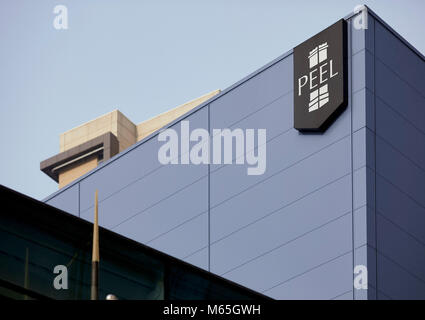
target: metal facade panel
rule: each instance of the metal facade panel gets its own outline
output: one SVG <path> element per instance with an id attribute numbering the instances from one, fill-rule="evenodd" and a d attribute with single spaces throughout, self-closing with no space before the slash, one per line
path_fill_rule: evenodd
<path id="1" fill-rule="evenodd" d="M 305 195 L 300 199 L 284 204 L 269 212 L 261 212 L 257 220 L 253 221 L 219 239 L 215 240 L 211 243 L 211 271 L 220 274 L 249 261 L 280 245 L 293 241 L 317 228 L 325 225 L 351 211 L 351 177 L 347 175 L 318 190 Z M 337 193 L 339 199 L 334 199 Z M 213 224 L 211 231 L 214 231 Z"/>
<path id="2" fill-rule="evenodd" d="M 255 112 L 292 91 L 293 63 L 292 55 L 290 55 L 259 73 L 229 92 L 221 96 L 210 104 L 211 113 L 210 116 L 211 128 L 229 128 L 238 121 L 252 113 Z M 226 113 L 226 118 L 221 115 Z"/>
<path id="3" fill-rule="evenodd" d="M 265 292 L 265 294 L 277 299 L 338 299 L 353 300 L 352 278 L 347 273 L 352 267 L 352 256 L 348 253 L 312 270 L 287 281 Z"/>
<path id="4" fill-rule="evenodd" d="M 380 253 L 389 259 L 398 263 L 402 268 L 416 276 L 425 283 L 425 248 L 424 244 L 413 236 L 402 230 L 399 226 L 383 216 L 379 214 L 377 216 L 377 236 L 378 244 L 377 246 Z"/>
<path id="5" fill-rule="evenodd" d="M 183 260 L 191 264 L 203 269 L 208 270 L 209 266 L 208 267 L 209 259 L 209 249 L 208 247 L 197 251 L 189 256 L 185 257 Z"/>
<path id="6" fill-rule="evenodd" d="M 369 89 L 365 88 L 354 93 L 352 98 L 353 110 L 352 118 L 353 124 L 353 132 L 365 127 L 373 131 L 375 130 L 375 120 L 374 99 L 374 95 Z"/>
<path id="7" fill-rule="evenodd" d="M 425 243 L 425 208 L 415 201 L 395 185 L 391 184 L 388 180 L 383 177 L 377 176 L 376 179 L 376 207 L 378 214 L 382 215 L 397 224 L 402 229 L 422 242 Z M 391 201 L 391 199 L 397 199 L 397 201 Z"/>
<path id="8" fill-rule="evenodd" d="M 279 171 L 274 175 L 270 176 L 260 183 L 250 186 L 250 188 L 243 192 L 233 196 L 228 200 L 218 205 L 211 207 L 211 240 L 213 241 L 226 235 L 247 224 L 252 223 L 265 214 L 285 205 L 300 199 L 312 192 L 316 191 L 330 183 L 350 174 L 351 170 L 350 165 L 350 143 L 349 136 L 333 144 L 329 147 L 290 167 Z M 334 156 L 334 161 L 331 161 L 329 155 Z M 339 195 L 335 195 L 336 200 Z M 318 211 L 317 214 L 323 214 Z"/>
<path id="9" fill-rule="evenodd" d="M 391 69 L 382 63 L 379 59 L 375 59 L 376 70 L 375 68 L 376 95 L 377 95 L 376 99 L 383 101 L 388 106 L 392 108 L 404 118 L 410 121 L 417 129 L 424 131 L 425 113 L 424 103 L 425 99 L 423 95 L 419 94 L 417 90 L 401 78 Z"/>
<path id="10" fill-rule="evenodd" d="M 380 100 L 376 100 L 376 134 L 382 139 L 390 144 L 412 162 L 425 171 L 425 125 L 422 131 L 417 128 L 407 119 L 402 117 L 393 109 Z M 425 99 L 422 107 L 425 109 Z"/>
<path id="11" fill-rule="evenodd" d="M 425 171 L 417 166 L 404 156 L 395 148 L 377 136 L 376 139 L 376 169 L 378 174 L 381 175 L 391 183 L 395 185 L 423 207 L 425 207 Z"/>
<path id="12" fill-rule="evenodd" d="M 425 64 L 423 58 L 417 54 L 407 46 L 390 31 L 380 23 L 376 23 L 375 29 L 375 53 L 377 58 L 384 64 L 392 69 L 394 73 L 414 88 L 423 96 L 425 96 Z"/>
<path id="13" fill-rule="evenodd" d="M 183 260 L 189 259 L 191 255 L 201 248 L 207 246 L 208 240 L 208 214 L 203 214 L 191 220 L 186 222 L 178 228 L 172 230 L 163 236 L 149 242 L 149 246 Z"/>
<path id="14" fill-rule="evenodd" d="M 208 200 L 207 177 L 200 180 L 179 192 L 151 207 L 140 214 L 134 216 L 130 219 L 126 220 L 122 220 L 121 224 L 111 229 L 115 232 L 123 234 L 130 238 L 148 245 L 155 240 L 164 236 L 172 230 L 181 228 L 184 224 L 208 212 Z M 207 243 L 202 243 L 202 246 L 207 246 Z M 200 248 L 201 244 L 199 246 L 196 250 Z"/>
<path id="15" fill-rule="evenodd" d="M 49 199 L 46 203 L 55 207 L 62 210 L 74 215 L 79 216 L 79 185 L 77 184 L 70 188 L 64 193 L 59 196 Z"/>
<path id="16" fill-rule="evenodd" d="M 253 260 L 227 272 L 222 275 L 231 280 L 242 284 L 257 291 L 266 293 L 279 285 L 294 279 L 336 259 L 345 255 L 349 255 L 352 261 L 352 251 L 351 214 L 349 213 L 340 218 L 293 241 L 275 248 L 267 252 Z M 352 280 L 352 270 L 350 269 L 340 270 L 345 275 L 346 279 Z M 333 293 L 335 296 L 349 289 L 341 283 L 341 287 Z M 311 287 L 311 291 L 318 288 Z"/>
<path id="17" fill-rule="evenodd" d="M 352 92 L 355 93 L 362 89 L 366 88 L 373 92 L 374 92 L 374 85 L 372 68 L 369 67 L 373 65 L 373 57 L 371 53 L 367 50 L 363 50 L 358 52 L 352 56 Z"/>
<path id="18" fill-rule="evenodd" d="M 376 221 L 378 298 L 407 299 L 425 299 L 425 147 L 425 76 L 425 63 L 424 58 L 407 46 L 382 24 L 377 22 L 375 26 L 375 71 L 376 93 L 375 99 L 376 115 L 376 131 L 375 142 L 376 164 Z"/>
<path id="19" fill-rule="evenodd" d="M 425 299 L 425 283 L 415 275 L 403 268 L 395 261 L 389 259 L 378 252 L 377 265 L 378 295 L 378 299 Z"/>

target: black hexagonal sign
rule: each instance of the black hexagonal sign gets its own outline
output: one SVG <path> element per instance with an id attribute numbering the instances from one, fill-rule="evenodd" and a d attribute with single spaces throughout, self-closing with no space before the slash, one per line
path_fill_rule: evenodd
<path id="1" fill-rule="evenodd" d="M 297 130 L 304 131 L 325 131 L 329 126 L 344 109 L 347 105 L 348 100 L 347 63 L 347 24 L 345 20 L 341 20 L 294 48 L 293 54 L 294 58 L 294 126 Z"/>

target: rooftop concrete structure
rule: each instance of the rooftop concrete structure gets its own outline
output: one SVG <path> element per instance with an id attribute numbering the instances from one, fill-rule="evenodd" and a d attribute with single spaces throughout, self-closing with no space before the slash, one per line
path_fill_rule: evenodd
<path id="1" fill-rule="evenodd" d="M 183 115 L 220 92 L 220 90 L 215 90 L 200 97 L 185 103 L 157 116 L 136 125 L 122 113 L 117 109 L 65 132 L 60 135 L 60 154 L 41 162 L 40 168 L 53 179 L 58 182 L 60 189 L 95 168 L 101 162 L 123 151 L 129 147 Z M 105 157 L 105 150 L 104 140 L 98 138 L 109 133 L 113 135 L 112 139 L 116 140 L 115 147 L 108 149 L 108 156 Z M 108 142 L 108 146 L 112 143 Z"/>

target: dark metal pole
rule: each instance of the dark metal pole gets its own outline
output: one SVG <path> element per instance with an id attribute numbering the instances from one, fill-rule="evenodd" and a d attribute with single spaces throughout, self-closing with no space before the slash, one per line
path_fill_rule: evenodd
<path id="1" fill-rule="evenodd" d="M 96 190 L 95 197 L 95 210 L 94 214 L 93 235 L 93 239 L 92 262 L 91 285 L 91 300 L 98 300 L 99 276 L 99 235 L 98 230 L 99 232 L 98 221 L 98 190 Z"/>

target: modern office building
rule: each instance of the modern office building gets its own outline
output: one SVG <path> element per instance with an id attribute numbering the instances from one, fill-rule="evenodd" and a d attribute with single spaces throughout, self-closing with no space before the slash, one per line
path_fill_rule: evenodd
<path id="1" fill-rule="evenodd" d="M 0 185 L 0 192 L 3 200 L 0 215 L 0 298 L 35 300 L 57 299 L 80 300 L 90 300 L 91 272 L 92 224 L 79 218 Z M 103 300 L 107 295 L 112 294 L 121 300 L 131 299 L 172 300 L 249 299 L 269 299 L 264 296 L 171 257 L 141 244 L 104 229 L 100 229 L 100 251 L 99 298 Z M 61 282 L 61 288 L 55 288 L 54 281 L 62 273 L 54 270 L 56 266 L 67 267 L 66 285 Z"/>
<path id="2" fill-rule="evenodd" d="M 92 151 L 102 153 L 103 162 L 89 165 L 87 170 L 65 179 L 61 189 L 45 199 L 46 203 L 91 222 L 95 190 L 99 190 L 100 226 L 270 297 L 280 299 L 425 299 L 425 57 L 369 9 L 366 28 L 359 26 L 359 18 L 365 13 L 352 14 L 223 91 L 213 95 L 176 118 L 152 130 L 141 139 L 134 139 L 121 149 L 120 133 L 112 130 L 88 137 L 69 154 L 61 154 L 42 163 L 42 170 L 60 182 L 61 166 L 75 160 L 76 166 Z M 263 174 L 247 174 L 250 164 L 236 161 L 253 150 L 247 147 L 242 154 L 236 154 L 236 142 L 232 151 L 232 163 L 185 164 L 190 148 L 197 144 L 196 140 L 179 149 L 178 164 L 162 165 L 157 156 L 164 142 L 159 140 L 160 128 L 173 128 L 180 138 L 187 122 L 191 129 L 205 129 L 211 137 L 216 129 L 266 130 L 266 144 L 254 142 L 255 152 L 266 151 L 266 167 Z M 363 266 L 367 269 L 367 288 L 355 286 L 356 276 L 365 275 Z"/>

